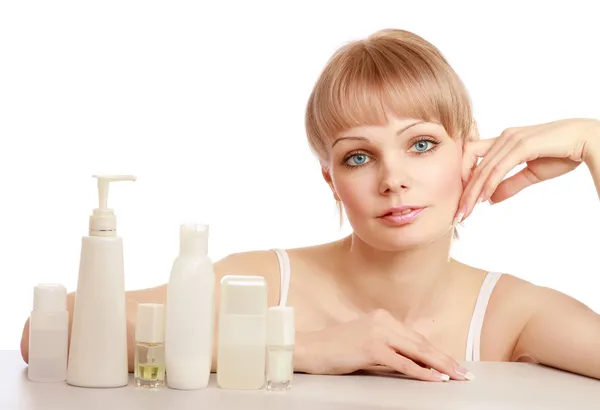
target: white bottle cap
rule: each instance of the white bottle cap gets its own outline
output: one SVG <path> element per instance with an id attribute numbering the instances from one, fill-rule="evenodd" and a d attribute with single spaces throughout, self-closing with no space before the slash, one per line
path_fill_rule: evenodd
<path id="1" fill-rule="evenodd" d="M 220 314 L 227 315 L 254 316 L 259 316 L 266 317 L 268 303 L 267 286 L 264 276 L 240 275 L 236 275 L 230 274 L 223 277 L 220 282 L 221 286 L 221 301 Z"/>
<path id="2" fill-rule="evenodd" d="M 209 226 L 205 224 L 193 223 L 188 223 L 180 225 L 180 254 L 183 255 L 206 256 L 208 252 L 208 246 Z"/>
<path id="3" fill-rule="evenodd" d="M 295 331 L 294 308 L 289 306 L 275 306 L 269 308 L 267 314 L 267 344 L 273 346 L 287 346 L 294 345 L 295 339 Z"/>
<path id="4" fill-rule="evenodd" d="M 40 284 L 34 287 L 33 310 L 37 312 L 50 313 L 66 311 L 67 309 L 67 293 L 66 288 L 62 285 L 49 283 L 47 284 Z"/>
<path id="5" fill-rule="evenodd" d="M 165 308 L 163 304 L 151 303 L 140 303 L 138 305 L 135 338 L 136 342 L 155 343 L 164 343 L 165 337 Z"/>

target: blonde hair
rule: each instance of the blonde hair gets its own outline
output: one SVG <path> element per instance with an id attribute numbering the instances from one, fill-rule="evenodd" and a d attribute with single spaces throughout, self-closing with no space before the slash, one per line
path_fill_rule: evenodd
<path id="1" fill-rule="evenodd" d="M 328 146 L 338 133 L 357 126 L 372 125 L 385 125 L 387 121 L 386 112 L 394 115 L 440 122 L 451 137 L 465 139 L 472 134 L 473 118 L 469 96 L 461 80 L 437 48 L 419 36 L 408 31 L 396 29 L 387 29 L 376 32 L 365 39 L 351 42 L 338 49 L 330 59 L 315 84 L 308 100 L 305 116 L 306 131 L 311 150 L 316 154 L 323 164 L 327 163 Z"/>
<path id="2" fill-rule="evenodd" d="M 324 167 L 329 163 L 328 147 L 337 134 L 356 126 L 371 125 L 386 125 L 388 113 L 401 117 L 408 117 L 439 122 L 452 138 L 460 138 L 464 141 L 475 137 L 476 133 L 470 99 L 466 89 L 460 78 L 437 48 L 421 37 L 408 31 L 397 29 L 386 29 L 375 32 L 365 39 L 351 42 L 339 48 L 329 60 L 314 86 L 307 103 L 305 117 L 305 126 L 310 147 Z M 338 202 L 341 224 L 343 220 L 341 203 Z"/>

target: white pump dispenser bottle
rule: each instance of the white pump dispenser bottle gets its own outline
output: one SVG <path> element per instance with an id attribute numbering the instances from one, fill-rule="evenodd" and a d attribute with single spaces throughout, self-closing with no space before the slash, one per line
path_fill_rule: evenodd
<path id="1" fill-rule="evenodd" d="M 74 386 L 103 388 L 120 387 L 128 384 L 128 361 L 123 250 L 123 240 L 116 233 L 116 218 L 112 209 L 107 208 L 107 201 L 110 182 L 123 181 L 135 181 L 137 177 L 126 175 L 94 176 L 98 181 L 99 207 L 94 209 L 89 221 L 89 235 L 82 238 L 79 273 L 74 307 L 67 372 L 67 383 Z"/>

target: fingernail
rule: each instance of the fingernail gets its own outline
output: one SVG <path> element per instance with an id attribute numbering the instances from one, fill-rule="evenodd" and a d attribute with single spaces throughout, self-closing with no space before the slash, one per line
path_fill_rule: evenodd
<path id="1" fill-rule="evenodd" d="M 456 371 L 458 374 L 462 376 L 469 381 L 474 380 L 475 376 L 469 371 L 461 366 L 459 366 Z"/>
<path id="2" fill-rule="evenodd" d="M 494 205 L 496 203 L 494 202 L 490 199 L 489 201 L 488 199 L 488 201 L 490 205 Z"/>
<path id="3" fill-rule="evenodd" d="M 483 202 L 483 195 L 482 195 L 478 198 L 477 203 L 478 204 L 480 203 Z"/>
<path id="4" fill-rule="evenodd" d="M 432 370 L 436 377 L 440 378 L 441 381 L 445 381 L 445 382 L 450 380 L 450 379 L 449 375 L 441 373 L 438 371 L 434 369 L 432 369 Z"/>
<path id="5" fill-rule="evenodd" d="M 457 214 L 454 220 L 453 225 L 457 225 L 455 224 L 462 222 L 462 220 L 464 216 L 464 212 L 461 212 Z"/>

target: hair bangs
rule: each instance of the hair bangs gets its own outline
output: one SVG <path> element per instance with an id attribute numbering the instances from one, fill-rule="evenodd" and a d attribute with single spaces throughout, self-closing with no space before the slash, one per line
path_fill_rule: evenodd
<path id="1" fill-rule="evenodd" d="M 452 138 L 467 138 L 473 123 L 470 101 L 461 81 L 436 49 L 409 41 L 400 41 L 396 36 L 382 36 L 352 43 L 339 49 L 326 66 L 309 99 L 306 114 L 306 127 L 311 147 L 321 159 L 325 159 L 329 145 L 338 134 L 354 127 L 368 125 L 386 125 L 389 115 L 441 123 Z"/>

